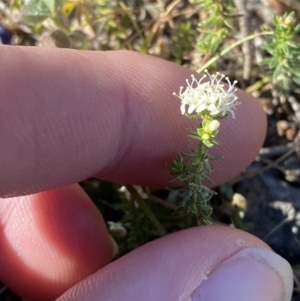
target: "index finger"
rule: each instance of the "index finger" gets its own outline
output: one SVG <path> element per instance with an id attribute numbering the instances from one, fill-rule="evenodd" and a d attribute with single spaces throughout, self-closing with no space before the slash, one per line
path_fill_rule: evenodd
<path id="1" fill-rule="evenodd" d="M 192 146 L 186 135 L 186 129 L 194 126 L 180 112 L 180 103 L 172 94 L 190 75 L 190 71 L 172 63 L 149 56 L 127 51 L 97 52 L 23 47 L 0 46 L 0 84 L 1 88 L 0 101 L 0 164 L 2 171 L 0 175 L 0 197 L 28 194 L 68 185 L 95 175 L 103 179 L 130 184 L 161 187 L 167 186 L 170 179 L 165 163 L 171 163 L 180 150 L 188 150 Z M 229 118 L 223 121 L 219 137 L 223 144 L 216 151 L 225 157 L 214 165 L 215 171 L 212 177 L 217 185 L 240 173 L 251 161 L 259 149 L 264 138 L 266 124 L 264 114 L 259 104 L 251 96 L 239 91 L 240 100 L 243 104 L 237 108 L 236 120 Z"/>

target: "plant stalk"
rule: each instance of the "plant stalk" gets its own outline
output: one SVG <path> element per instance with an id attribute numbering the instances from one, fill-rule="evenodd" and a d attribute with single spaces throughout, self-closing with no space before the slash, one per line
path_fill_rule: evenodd
<path id="1" fill-rule="evenodd" d="M 245 38 L 238 41 L 233 44 L 216 55 L 206 62 L 202 67 L 197 70 L 197 73 L 201 73 L 220 58 L 229 52 L 236 47 L 240 45 L 246 41 L 253 39 L 260 36 L 267 35 L 271 35 L 275 33 L 271 32 L 265 31 L 267 32 L 256 33 L 246 37 Z"/>
<path id="2" fill-rule="evenodd" d="M 161 225 L 153 213 L 147 205 L 145 201 L 140 195 L 135 188 L 131 185 L 125 185 L 126 188 L 132 196 L 137 202 L 138 204 L 145 214 L 153 224 L 156 228 L 159 233 L 160 236 L 162 236 L 166 235 L 166 231 L 165 230 Z"/>

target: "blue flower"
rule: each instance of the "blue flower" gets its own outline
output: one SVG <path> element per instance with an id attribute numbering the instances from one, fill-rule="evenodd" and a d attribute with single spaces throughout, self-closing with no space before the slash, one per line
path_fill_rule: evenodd
<path id="1" fill-rule="evenodd" d="M 3 24 L 3 23 L 0 22 L 0 38 L 2 42 L 2 44 L 9 44 L 11 39 L 11 35 L 10 34 Z"/>

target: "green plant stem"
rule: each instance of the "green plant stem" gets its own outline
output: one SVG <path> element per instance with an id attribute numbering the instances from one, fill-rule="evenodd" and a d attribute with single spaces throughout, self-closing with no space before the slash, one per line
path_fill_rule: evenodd
<path id="1" fill-rule="evenodd" d="M 135 30 L 136 30 L 137 34 L 142 41 L 143 43 L 143 51 L 144 53 L 148 53 L 148 49 L 149 49 L 147 41 L 144 36 L 138 24 L 134 19 L 128 12 L 128 8 L 124 2 L 122 1 L 120 1 L 120 5 L 124 10 L 125 14 L 127 15 Z"/>
<path id="2" fill-rule="evenodd" d="M 197 166 L 195 171 L 196 175 L 194 176 L 193 177 L 193 183 L 200 186 L 203 186 L 201 179 L 201 176 L 199 175 L 203 168 L 203 162 L 200 162 Z M 199 143 L 198 156 L 197 154 L 198 159 L 199 157 L 203 159 L 205 158 L 208 152 L 208 148 L 202 143 Z M 207 217 L 204 218 L 204 216 L 197 214 L 196 214 L 197 220 L 199 225 L 204 224 L 209 224 L 207 221 Z M 198 201 L 198 197 L 196 192 L 193 192 L 193 202 L 195 214 L 196 213 L 198 212 L 197 205 Z M 207 205 L 206 201 L 205 200 L 205 205 Z"/>
<path id="3" fill-rule="evenodd" d="M 135 188 L 131 185 L 125 185 L 126 188 L 132 196 L 136 201 L 145 214 L 153 224 L 156 228 L 158 231 L 160 236 L 162 236 L 166 235 L 166 231 L 165 230 L 161 225 L 151 210 L 147 205 L 145 201 L 140 195 Z"/>
<path id="4" fill-rule="evenodd" d="M 268 76 L 264 76 L 261 80 L 256 82 L 252 85 L 246 88 L 245 91 L 246 93 L 250 93 L 249 94 L 259 90 L 260 89 L 265 85 L 271 82 L 272 78 L 271 76 L 267 75 Z"/>
<path id="5" fill-rule="evenodd" d="M 197 70 L 197 73 L 201 73 L 220 58 L 229 52 L 236 47 L 240 45 L 246 41 L 253 39 L 260 36 L 266 35 L 270 35 L 274 34 L 274 33 L 270 31 L 267 31 L 263 32 L 250 35 L 236 42 L 213 57 L 205 63 L 202 67 Z"/>

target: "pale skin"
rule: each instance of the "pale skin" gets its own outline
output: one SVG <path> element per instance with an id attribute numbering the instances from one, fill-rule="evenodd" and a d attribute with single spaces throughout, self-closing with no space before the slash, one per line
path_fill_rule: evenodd
<path id="1" fill-rule="evenodd" d="M 170 177 L 164 163 L 171 162 L 179 150 L 189 150 L 191 146 L 186 134 L 186 128 L 194 125 L 180 113 L 180 101 L 173 95 L 190 75 L 190 71 L 174 64 L 153 57 L 131 52 L 83 52 L 67 50 L 0 46 L 0 115 L 0 164 L 1 168 L 0 179 L 0 280 L 28 300 L 51 301 L 62 295 L 59 300 L 101 300 L 110 301 L 155 300 L 160 301 L 189 300 L 204 274 L 213 279 L 207 271 L 214 271 L 222 261 L 247 248 L 253 248 L 272 254 L 268 246 L 258 239 L 244 232 L 220 226 L 199 227 L 165 237 L 141 248 L 111 264 L 112 245 L 102 217 L 89 198 L 76 183 L 93 176 L 117 182 L 155 187 L 167 187 Z M 262 144 L 266 128 L 266 120 L 260 104 L 249 95 L 239 90 L 239 100 L 242 104 L 236 109 L 236 120 L 229 118 L 222 122 L 219 138 L 222 142 L 215 152 L 225 156 L 214 165 L 215 171 L 212 176 L 217 185 L 237 176 L 253 159 Z M 251 283 L 255 276 L 245 280 L 249 289 L 248 300 L 274 300 L 274 296 L 283 297 L 291 280 L 289 276 L 282 280 L 274 270 L 264 268 L 255 274 L 264 276 L 264 287 L 259 287 L 261 281 Z M 214 285 L 219 288 L 226 285 L 216 277 Z M 285 271 L 284 264 L 277 269 Z"/>

